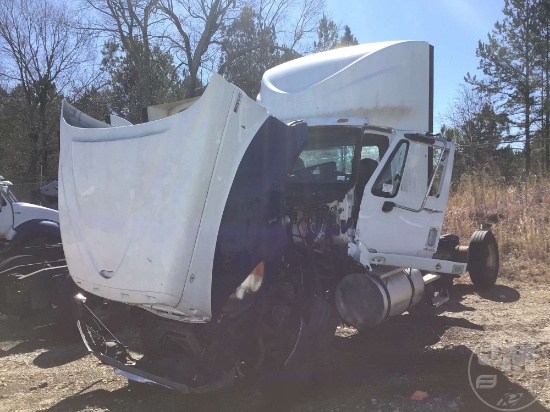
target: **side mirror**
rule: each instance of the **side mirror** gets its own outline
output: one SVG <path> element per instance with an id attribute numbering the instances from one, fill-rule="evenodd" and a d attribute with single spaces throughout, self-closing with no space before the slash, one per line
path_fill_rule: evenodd
<path id="1" fill-rule="evenodd" d="M 383 203 L 382 210 L 382 211 L 386 213 L 391 212 L 396 205 L 394 202 L 386 201 Z"/>

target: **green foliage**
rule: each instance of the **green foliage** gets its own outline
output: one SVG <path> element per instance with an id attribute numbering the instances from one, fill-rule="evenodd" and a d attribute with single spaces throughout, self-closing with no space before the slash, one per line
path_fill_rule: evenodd
<path id="1" fill-rule="evenodd" d="M 465 80 L 476 87 L 478 91 L 488 93 L 496 97 L 499 102 L 498 112 L 507 117 L 513 126 L 518 128 L 518 136 L 524 139 L 525 168 L 528 175 L 531 170 L 531 144 L 533 137 L 533 129 L 537 119 L 537 113 L 541 104 L 539 91 L 541 86 L 541 79 L 538 74 L 540 59 L 536 52 L 540 48 L 536 45 L 541 39 L 541 21 L 538 6 L 541 0 L 505 0 L 505 5 L 503 10 L 504 18 L 502 22 L 497 22 L 494 29 L 488 36 L 487 42 L 478 42 L 477 55 L 480 59 L 480 67 L 486 77 L 480 80 L 468 74 Z"/>
<path id="2" fill-rule="evenodd" d="M 344 33 L 340 40 L 338 47 L 345 47 L 349 46 L 358 45 L 359 43 L 355 36 L 351 33 L 351 29 L 348 25 L 344 25 Z"/>
<path id="3" fill-rule="evenodd" d="M 319 22 L 319 25 L 317 29 L 317 41 L 314 41 L 314 52 L 320 52 L 329 50 L 334 48 L 338 46 L 339 40 L 339 29 L 332 19 L 329 20 L 324 13 L 323 16 Z"/>
<path id="4" fill-rule="evenodd" d="M 253 9 L 245 7 L 238 18 L 233 21 L 229 26 L 222 28 L 223 39 L 222 44 L 222 54 L 219 71 L 229 81 L 241 88 L 248 96 L 255 98 L 259 92 L 262 75 L 266 70 L 279 64 L 297 57 L 296 53 L 292 50 L 277 44 L 276 35 L 273 27 L 264 25 L 261 18 Z"/>
<path id="5" fill-rule="evenodd" d="M 485 103 L 479 112 L 474 114 L 471 118 L 466 120 L 462 127 L 465 132 L 464 136 L 474 148 L 472 163 L 479 163 L 488 157 L 495 151 L 502 140 L 508 127 L 508 115 L 501 113 L 499 114 L 495 113 L 494 108 L 489 103 Z"/>
<path id="6" fill-rule="evenodd" d="M 29 132 L 28 123 L 21 122 L 20 114 L 26 115 L 27 107 L 25 98 L 20 87 L 8 92 L 2 88 L 0 92 L 0 166 L 1 164 L 0 174 L 9 179 L 13 179 L 14 176 L 22 176 L 32 174 L 30 162 L 33 151 L 33 142 L 29 137 Z M 23 108 L 24 114 L 19 110 Z"/>
<path id="7" fill-rule="evenodd" d="M 150 105 L 183 99 L 183 82 L 179 76 L 171 55 L 161 50 L 159 46 L 155 46 L 148 52 L 142 42 L 135 40 L 131 54 L 116 43 L 112 42 L 106 42 L 103 51 L 102 69 L 108 74 L 109 110 L 133 123 L 141 123 L 142 109 Z"/>
<path id="8" fill-rule="evenodd" d="M 453 127 L 442 126 L 441 134 L 446 139 L 455 142 L 457 149 L 453 177 L 456 181 L 465 173 L 482 169 L 489 166 L 496 170 L 499 169 L 499 174 L 506 177 L 512 174 L 519 174 L 524 170 L 520 169 L 511 170 L 511 165 L 517 162 L 511 163 L 509 158 L 501 155 L 509 153 L 499 148 L 502 142 L 514 140 L 509 134 L 509 122 L 506 114 L 495 112 L 493 103 L 488 96 L 463 85 L 455 104 L 451 111 L 447 113 L 447 119 Z"/>
<path id="9" fill-rule="evenodd" d="M 61 97 L 58 93 L 51 97 L 44 114 L 46 121 L 42 130 L 38 129 L 38 115 L 35 107 L 28 105 L 23 88 L 18 86 L 7 92 L 3 89 L 0 93 L 0 174 L 13 178 L 31 178 L 40 173 L 40 168 L 36 169 L 39 162 L 37 147 L 40 131 L 46 138 L 42 147 L 47 163 L 42 165 L 42 173 L 47 176 L 55 176 L 57 172 L 59 117 L 58 109 L 61 102 Z"/>
<path id="10" fill-rule="evenodd" d="M 340 36 L 340 29 L 333 20 L 327 18 L 324 14 L 322 18 L 319 22 L 317 33 L 318 40 L 313 42 L 313 52 L 319 52 L 337 48 L 358 45 L 359 43 L 355 36 L 351 32 L 351 28 L 347 25 L 344 26 L 344 32 L 342 36 Z"/>
<path id="11" fill-rule="evenodd" d="M 477 52 L 484 77 L 479 79 L 469 74 L 464 78 L 473 89 L 462 89 L 448 119 L 450 124 L 459 131 L 462 160 L 466 168 L 475 169 L 482 165 L 492 164 L 506 180 L 532 173 L 550 173 L 550 2 L 546 0 L 505 0 L 503 11 L 504 19 L 497 23 L 485 42 L 479 41 Z M 502 142 L 509 145 L 504 148 Z"/>
<path id="12" fill-rule="evenodd" d="M 94 86 L 85 89 L 71 104 L 76 107 L 84 113 L 96 119 L 104 121 L 112 112 L 110 108 L 110 91 L 106 88 L 101 90 Z"/>
<path id="13" fill-rule="evenodd" d="M 218 71 L 229 81 L 243 89 L 250 97 L 255 98 L 259 91 L 262 75 L 267 69 L 300 56 L 292 47 L 278 43 L 276 26 L 267 24 L 262 15 L 250 7 L 244 7 L 237 19 L 221 29 L 221 35 L 223 39 L 221 42 L 222 54 Z M 352 35 L 349 27 L 345 26 L 344 36 L 340 37 L 338 26 L 324 14 L 317 25 L 317 40 L 313 42 L 313 52 L 319 52 L 350 45 L 358 44 L 357 39 Z"/>

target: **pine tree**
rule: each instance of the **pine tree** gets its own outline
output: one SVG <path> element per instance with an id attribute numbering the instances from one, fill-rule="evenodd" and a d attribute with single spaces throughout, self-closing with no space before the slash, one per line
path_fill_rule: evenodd
<path id="1" fill-rule="evenodd" d="M 466 81 L 476 86 L 478 90 L 487 92 L 499 98 L 501 113 L 506 113 L 514 126 L 518 127 L 524 140 L 525 170 L 528 175 L 531 171 L 531 149 L 534 124 L 536 120 L 537 111 L 540 106 L 540 97 L 538 93 L 541 83 L 537 71 L 538 59 L 535 52 L 536 41 L 540 38 L 540 22 L 537 9 L 538 0 L 505 0 L 505 5 L 503 10 L 504 18 L 502 22 L 497 22 L 494 29 L 488 36 L 487 42 L 479 41 L 476 55 L 480 58 L 480 67 L 487 78 L 480 80 L 467 74 Z"/>
<path id="2" fill-rule="evenodd" d="M 319 22 L 319 27 L 318 25 L 317 32 L 318 40 L 314 42 L 314 52 L 320 52 L 329 50 L 334 48 L 338 45 L 339 39 L 339 29 L 332 19 L 328 19 L 324 13 L 323 16 Z"/>
<path id="3" fill-rule="evenodd" d="M 276 34 L 274 28 L 263 24 L 261 16 L 251 8 L 245 7 L 238 18 L 229 25 L 223 28 L 222 55 L 218 72 L 223 75 L 226 79 L 241 88 L 249 96 L 255 99 L 259 91 L 262 75 L 267 69 L 299 56 L 296 52 L 277 44 Z"/>
<path id="4" fill-rule="evenodd" d="M 344 35 L 341 37 L 340 42 L 338 47 L 345 47 L 354 45 L 358 45 L 359 43 L 356 37 L 351 33 L 351 29 L 348 25 L 344 25 Z"/>

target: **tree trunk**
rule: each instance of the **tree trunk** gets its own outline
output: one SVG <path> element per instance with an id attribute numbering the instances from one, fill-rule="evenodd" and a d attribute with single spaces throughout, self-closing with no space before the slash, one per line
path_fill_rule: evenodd
<path id="1" fill-rule="evenodd" d="M 550 102 L 549 98 L 550 88 L 550 48 L 549 49 L 550 41 L 550 27 L 547 20 L 545 33 L 546 41 L 545 66 L 544 77 L 545 75 L 544 84 L 544 98 L 542 102 L 543 106 L 544 126 L 544 145 L 545 149 L 544 160 L 545 173 L 548 174 L 550 171 L 550 115 L 549 111 L 550 109 Z"/>
<path id="2" fill-rule="evenodd" d="M 47 135 L 46 131 L 47 125 L 46 106 L 42 104 L 38 108 L 38 119 L 39 129 L 37 132 L 37 141 L 36 143 L 37 163 L 35 168 L 35 172 L 38 182 L 41 177 L 42 173 L 47 171 Z"/>
<path id="3" fill-rule="evenodd" d="M 185 93 L 186 94 L 186 98 L 191 98 L 196 97 L 196 92 L 198 80 L 198 64 L 190 64 L 189 67 L 189 75 L 187 81 L 188 81 Z"/>
<path id="4" fill-rule="evenodd" d="M 529 175 L 531 170 L 531 143 L 530 138 L 531 140 L 530 131 L 530 103 L 527 98 L 525 110 L 525 146 L 524 144 L 525 160 L 526 174 Z"/>

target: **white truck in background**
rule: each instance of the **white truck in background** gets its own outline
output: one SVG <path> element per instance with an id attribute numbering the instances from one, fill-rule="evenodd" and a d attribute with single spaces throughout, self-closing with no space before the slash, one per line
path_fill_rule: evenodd
<path id="1" fill-rule="evenodd" d="M 63 245 L 69 271 L 75 283 L 89 294 L 128 304 L 141 313 L 140 335 L 143 356 L 136 360 L 86 306 L 86 296 L 79 295 L 79 328 L 89 351 L 130 379 L 158 384 L 187 393 L 202 393 L 229 385 L 240 376 L 267 373 L 288 379 L 307 379 L 341 321 L 362 331 L 417 306 L 439 306 L 445 302 L 454 279 L 468 271 L 475 285 L 486 289 L 495 283 L 498 273 L 498 247 L 492 232 L 475 232 L 468 246 L 460 246 L 458 236 L 441 234 L 449 190 L 454 154 L 454 144 L 431 134 L 433 98 L 433 48 L 426 42 L 404 41 L 367 44 L 311 55 L 284 64 L 265 72 L 258 103 L 215 74 L 202 97 L 193 102 L 182 102 L 149 108 L 149 123 L 115 127 L 88 117 L 64 101 L 62 109 L 59 178 L 59 204 Z"/>
<path id="2" fill-rule="evenodd" d="M 80 291 L 69 276 L 62 248 L 58 211 L 30 203 L 19 202 L 11 190 L 12 183 L 0 176 L 0 241 L 2 245 L 0 252 L 0 314 L 22 318 L 34 313 L 53 310 L 59 332 L 65 335 L 73 336 L 77 332 L 72 302 L 74 294 Z M 125 320 L 127 311 L 121 304 L 93 296 L 89 303 L 96 311 L 102 320 L 112 327 Z M 47 186 L 57 191 L 57 181 Z"/>
<path id="3" fill-rule="evenodd" d="M 51 243 L 59 243 L 61 240 L 59 226 L 59 215 L 58 211 L 29 203 L 19 202 L 14 195 L 11 190 L 12 183 L 0 176 L 0 184 L 1 188 L 0 199 L 0 240 L 4 242 L 3 246 L 0 251 L 17 246 L 21 247 L 28 246 L 36 246 Z"/>
<path id="4" fill-rule="evenodd" d="M 51 306 L 55 295 L 55 285 L 60 277 L 67 277 L 67 272 L 61 274 L 50 271 L 34 273 L 38 270 L 48 266 L 44 261 L 55 262 L 64 256 L 60 245 L 61 239 L 59 223 L 59 212 L 55 210 L 29 203 L 19 202 L 11 190 L 12 183 L 0 176 L 0 313 L 18 316 L 24 315 L 34 310 L 41 310 Z"/>

